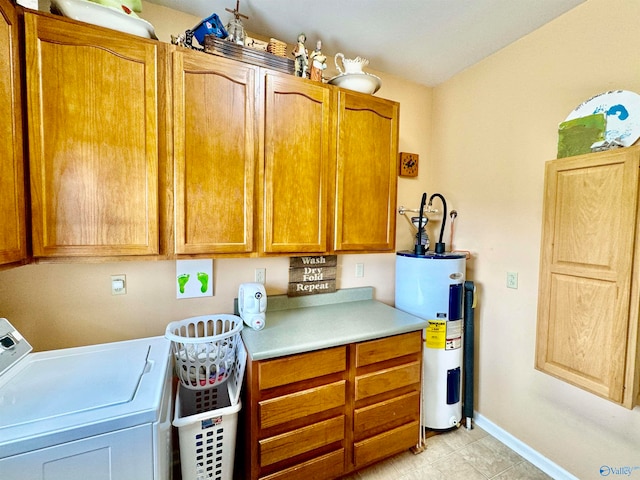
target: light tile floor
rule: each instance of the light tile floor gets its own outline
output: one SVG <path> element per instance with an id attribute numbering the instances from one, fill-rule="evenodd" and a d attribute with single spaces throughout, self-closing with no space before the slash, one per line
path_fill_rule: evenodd
<path id="1" fill-rule="evenodd" d="M 461 427 L 457 429 L 430 437 L 426 440 L 426 449 L 421 453 L 415 454 L 406 451 L 345 478 L 344 480 L 485 480 L 550 480 L 549 476 L 480 428 L 475 426 L 471 430 Z"/>

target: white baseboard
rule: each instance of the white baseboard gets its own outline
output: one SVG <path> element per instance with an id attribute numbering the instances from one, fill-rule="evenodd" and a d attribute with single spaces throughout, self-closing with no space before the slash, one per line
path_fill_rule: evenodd
<path id="1" fill-rule="evenodd" d="M 556 480 L 580 480 L 574 476 L 515 437 L 479 413 L 474 412 L 474 416 L 473 423 L 500 441 L 551 477 Z"/>

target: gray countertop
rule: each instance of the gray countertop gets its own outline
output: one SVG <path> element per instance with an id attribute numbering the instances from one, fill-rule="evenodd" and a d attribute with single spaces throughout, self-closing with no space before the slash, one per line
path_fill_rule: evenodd
<path id="1" fill-rule="evenodd" d="M 245 325 L 241 335 L 247 350 L 253 360 L 262 360 L 380 338 L 423 329 L 429 325 L 427 321 L 389 306 L 373 299 L 373 289 L 369 287 L 339 290 L 334 293 L 302 297 L 272 296 L 268 297 L 265 327 L 262 331 L 256 331 Z"/>

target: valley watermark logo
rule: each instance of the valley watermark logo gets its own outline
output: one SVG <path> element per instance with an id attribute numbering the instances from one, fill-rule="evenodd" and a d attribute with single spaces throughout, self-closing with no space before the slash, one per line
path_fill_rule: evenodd
<path id="1" fill-rule="evenodd" d="M 613 476 L 630 476 L 635 473 L 640 471 L 640 466 L 620 466 L 614 467 L 606 465 L 600 466 L 600 475 L 604 477 Z"/>

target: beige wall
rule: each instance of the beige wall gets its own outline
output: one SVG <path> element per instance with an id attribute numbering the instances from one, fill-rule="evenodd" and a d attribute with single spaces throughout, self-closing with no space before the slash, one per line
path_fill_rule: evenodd
<path id="1" fill-rule="evenodd" d="M 419 86 L 382 73 L 383 86 L 378 95 L 401 102 L 400 150 L 420 154 L 420 176 L 416 179 L 399 178 L 398 206 L 417 207 L 423 191 L 442 193 L 458 212 L 455 247 L 474 252 L 466 273 L 478 286 L 477 335 L 477 411 L 580 479 L 599 478 L 599 466 L 640 466 L 640 408 L 629 411 L 541 373 L 533 369 L 544 161 L 556 157 L 556 127 L 574 107 L 594 94 L 617 88 L 640 92 L 640 34 L 636 19 L 640 17 L 640 3 L 632 0 L 591 0 L 435 89 Z M 266 267 L 268 294 L 284 293 L 287 284 L 288 262 L 287 258 L 214 260 L 214 298 L 176 300 L 174 287 L 175 263 L 167 261 L 100 264 L 32 265 L 0 272 L 0 315 L 9 318 L 39 350 L 160 334 L 171 320 L 211 312 L 230 312 L 239 282 L 252 281 L 254 268 Z M 394 254 L 339 256 L 338 288 L 374 285 L 376 298 L 392 305 L 394 300 Z M 199 19 L 180 15 L 157 6 L 145 2 L 143 16 L 153 23 L 161 40 L 193 26 Z M 110 274 L 127 274 L 128 295 L 110 296 Z M 398 249 L 408 249 L 412 241 L 405 220 L 398 215 Z M 519 290 L 506 289 L 506 271 L 519 272 Z M 365 263 L 365 278 L 354 277 L 355 263 Z"/>
<path id="2" fill-rule="evenodd" d="M 456 234 L 458 247 L 472 250 L 476 257 L 471 275 L 481 293 L 477 317 L 477 411 L 580 479 L 600 478 L 599 466 L 640 466 L 640 408 L 630 411 L 534 370 L 534 356 L 544 163 L 556 156 L 557 128 L 573 108 L 592 96 L 605 91 L 619 89 L 640 92 L 640 31 L 636 25 L 640 14 L 640 2 L 628 0 L 591 0 L 434 89 L 432 142 L 434 159 L 430 181 L 443 191 L 460 212 Z M 506 289 L 506 271 L 519 273 L 519 289 Z"/>

